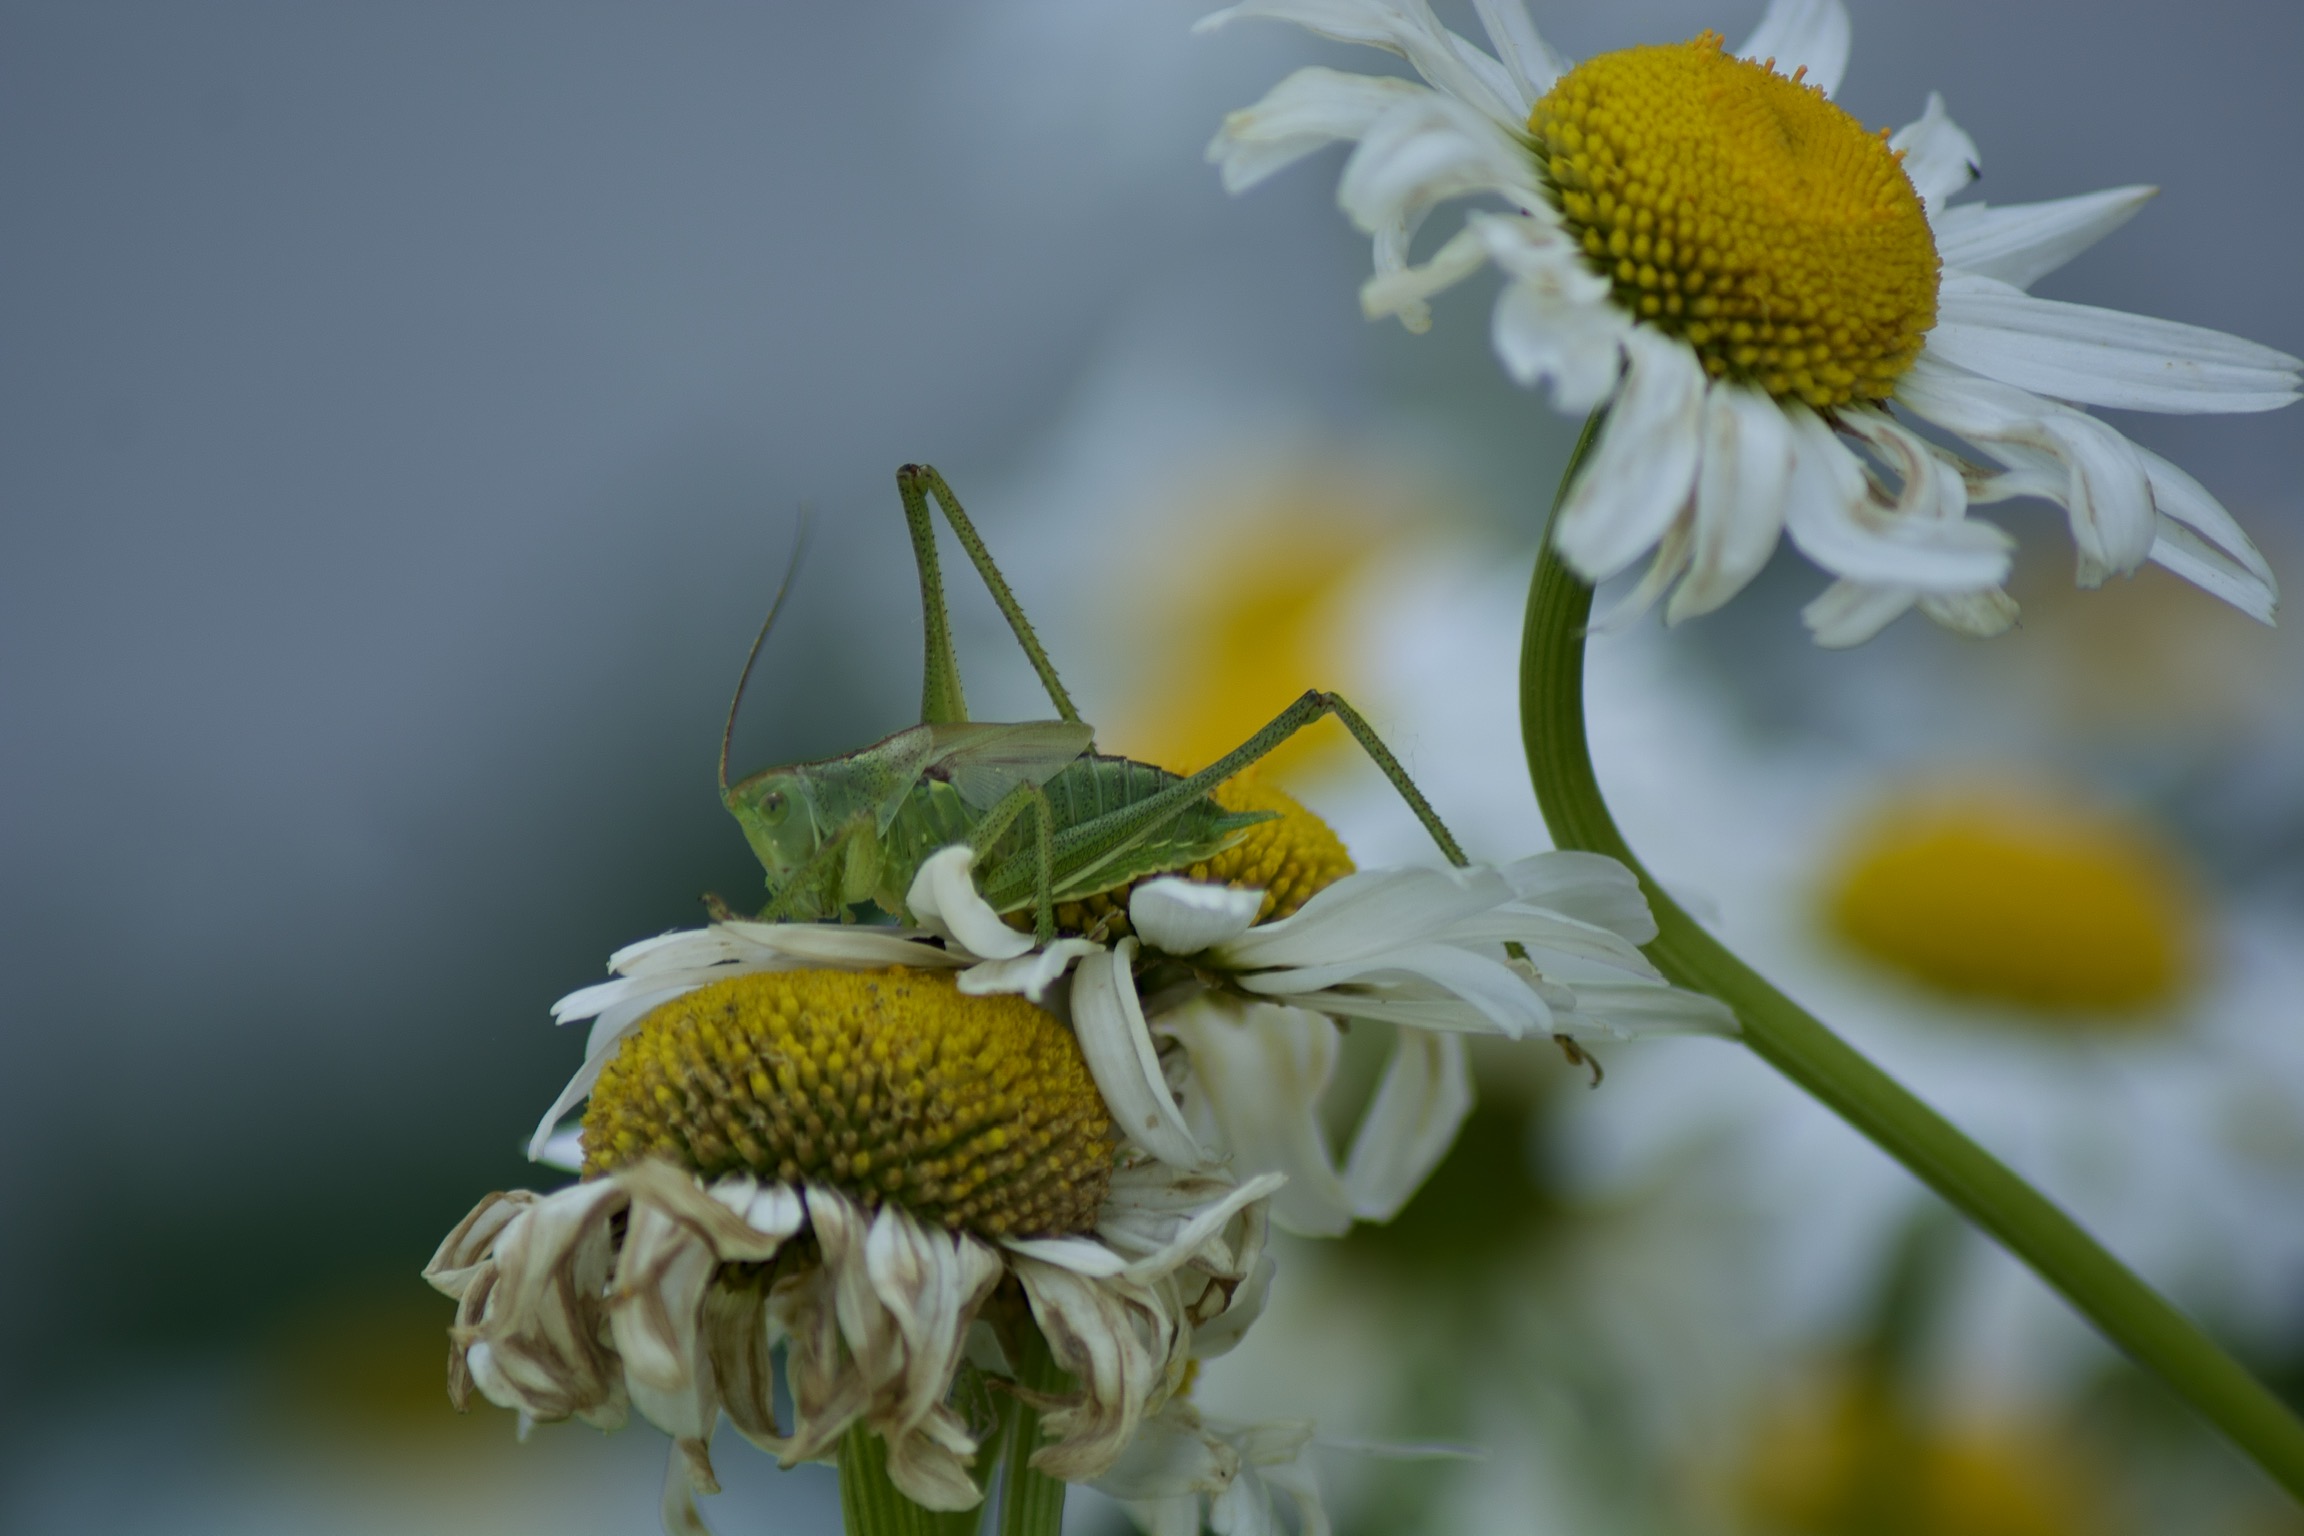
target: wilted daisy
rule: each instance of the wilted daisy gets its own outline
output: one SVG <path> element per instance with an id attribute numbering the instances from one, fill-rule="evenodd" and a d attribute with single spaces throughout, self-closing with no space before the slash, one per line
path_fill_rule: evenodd
<path id="1" fill-rule="evenodd" d="M 1100 1477 L 1184 1381 L 1192 1360 L 1228 1345 L 1262 1296 L 1256 1275 L 1274 1177 L 1236 1181 L 1216 1169 L 1183 1170 L 1124 1148 L 1073 1036 L 1059 1017 L 1010 992 L 962 990 L 964 956 L 920 939 L 852 927 L 731 923 L 638 946 L 616 957 L 619 979 L 564 1001 L 561 1015 L 596 1019 L 578 1150 L 584 1181 L 553 1192 L 491 1195 L 445 1240 L 426 1276 L 459 1301 L 451 1391 L 461 1404 L 473 1389 L 535 1421 L 576 1417 L 611 1428 L 633 1407 L 676 1439 L 664 1506 L 668 1530 L 700 1530 L 689 1492 L 717 1490 L 707 1447 L 721 1415 L 786 1465 L 831 1456 L 858 1429 L 879 1437 L 895 1487 L 929 1509 L 970 1509 L 984 1496 L 978 1452 L 994 1421 L 988 1382 L 1042 1410 L 1036 1469 L 1071 1482 Z M 1075 1386 L 1051 1393 L 1019 1367 L 1040 1339 Z M 774 1407 L 778 1352 L 793 1421 L 780 1424 Z"/>
<path id="2" fill-rule="evenodd" d="M 1362 307 L 1422 330 L 1430 296 L 1492 264 L 1506 280 L 1493 317 L 1493 342 L 1509 373 L 1573 414 L 1607 406 L 1606 425 L 1554 524 L 1559 552 L 1588 581 L 1610 578 L 1653 550 L 1631 610 L 1665 596 L 1668 622 L 1715 610 L 1760 571 L 1782 532 L 1837 580 L 1803 612 L 1821 644 L 1857 644 L 1912 606 L 1966 633 L 1997 634 L 2012 622 L 2006 535 L 1966 516 L 1971 503 L 2040 495 L 2067 510 L 2085 587 L 2154 560 L 2266 622 L 2277 600 L 2269 565 L 2200 483 L 2082 408 L 2211 413 L 2270 410 L 2297 398 L 2296 358 L 2200 327 L 2031 297 L 2025 289 L 2129 218 L 2152 193 L 2138 186 L 2038 204 L 1947 206 L 1977 173 L 1978 150 L 1932 96 L 1920 118 L 1893 135 L 1870 132 L 1831 100 L 1849 51 L 1849 23 L 1838 0 L 1773 0 L 1758 30 L 1733 52 L 1715 35 L 1604 54 L 1571 68 L 1543 43 L 1516 0 L 1478 4 L 1494 54 L 1443 28 L 1423 0 L 1246 0 L 1203 22 L 1267 17 L 1404 55 L 1426 83 L 1305 68 L 1226 121 L 1209 152 L 1238 191 L 1337 139 L 1357 142 L 1339 187 L 1342 207 L 1374 239 L 1376 264 Z M 1455 197 L 1498 198 L 1419 263 L 1410 245 L 1433 208 Z M 1988 465 L 1948 452 L 1890 412 L 1891 405 L 1966 442 Z"/>

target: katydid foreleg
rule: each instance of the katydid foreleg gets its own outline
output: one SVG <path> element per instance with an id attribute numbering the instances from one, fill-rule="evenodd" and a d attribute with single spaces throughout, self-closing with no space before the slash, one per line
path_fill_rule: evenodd
<path id="1" fill-rule="evenodd" d="M 997 803 L 971 831 L 968 845 L 980 856 L 994 846 L 1019 816 L 1029 809 L 1033 816 L 1035 837 L 1035 866 L 1034 899 L 1036 942 L 1045 945 L 1055 938 L 1053 891 L 1054 841 L 1054 812 L 1045 790 L 1039 784 L 1023 783 Z"/>
<path id="2" fill-rule="evenodd" d="M 778 889 L 759 915 L 759 922 L 794 921 L 801 898 L 809 897 L 816 909 L 800 920 L 814 920 L 834 911 L 845 917 L 845 905 L 841 899 L 846 861 L 851 857 L 850 843 L 870 824 L 860 822 L 841 829 L 831 837 Z"/>

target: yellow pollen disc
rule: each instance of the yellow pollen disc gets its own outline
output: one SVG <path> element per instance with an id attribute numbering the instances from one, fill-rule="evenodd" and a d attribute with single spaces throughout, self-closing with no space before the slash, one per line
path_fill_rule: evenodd
<path id="1" fill-rule="evenodd" d="M 1973 794 L 1904 808 L 1882 816 L 1860 834 L 1829 888 L 1829 916 L 1837 931 L 1860 951 L 1940 990 L 2051 1010 L 2144 1011 L 2173 1000 L 2191 977 L 2198 949 L 2189 881 L 2153 839 L 2123 822 L 2024 799 Z"/>
<path id="2" fill-rule="evenodd" d="M 1935 318 L 1939 262 L 1924 210 L 1897 153 L 1813 87 L 1725 53 L 1719 35 L 1708 32 L 1686 43 L 1624 50 L 1594 57 L 1563 76 L 1528 120 L 1544 172 L 1565 221 L 1624 308 L 1692 346 L 1709 375 L 1751 382 L 1777 398 L 1797 398 L 1819 408 L 1884 397 L 1916 357 Z"/>
<path id="3" fill-rule="evenodd" d="M 1341 841 L 1328 825 L 1289 794 L 1265 782 L 1254 767 L 1218 788 L 1213 797 L 1229 811 L 1274 811 L 1276 819 L 1252 826 L 1239 840 L 1209 860 L 1170 873 L 1196 881 L 1263 890 L 1264 894 L 1256 922 L 1276 921 L 1292 914 L 1320 890 L 1355 870 Z M 1091 932 L 1101 922 L 1105 936 L 1113 940 L 1131 933 L 1126 906 L 1135 881 L 1114 890 L 1056 906 L 1057 927 L 1064 932 Z M 1008 915 L 1011 925 L 1029 929 L 1032 914 L 1028 911 Z"/>
<path id="4" fill-rule="evenodd" d="M 650 1012 L 603 1070 L 582 1123 L 587 1178 L 653 1154 L 707 1178 L 744 1171 L 783 1183 L 828 1185 L 871 1207 L 888 1200 L 926 1221 L 994 1237 L 1080 1232 L 1092 1227 L 1110 1180 L 1114 1139 L 1110 1118 L 1074 1037 L 1054 1017 L 1016 996 L 964 996 L 947 974 L 895 969 L 867 974 L 815 971 L 758 973 L 722 980 Z"/>

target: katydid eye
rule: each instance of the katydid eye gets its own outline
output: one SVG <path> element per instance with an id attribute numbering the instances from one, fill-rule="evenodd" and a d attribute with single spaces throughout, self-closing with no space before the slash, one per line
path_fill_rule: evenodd
<path id="1" fill-rule="evenodd" d="M 770 792 L 763 800 L 761 808 L 763 818 L 772 822 L 781 820 L 787 811 L 788 805 L 787 797 L 782 791 Z"/>

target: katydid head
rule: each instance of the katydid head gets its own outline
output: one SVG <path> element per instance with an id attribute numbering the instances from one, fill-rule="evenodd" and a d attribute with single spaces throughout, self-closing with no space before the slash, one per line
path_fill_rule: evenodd
<path id="1" fill-rule="evenodd" d="M 803 766 L 766 769 L 723 791 L 723 799 L 764 868 L 771 888 L 779 887 L 808 864 L 823 842 L 818 790 Z"/>

